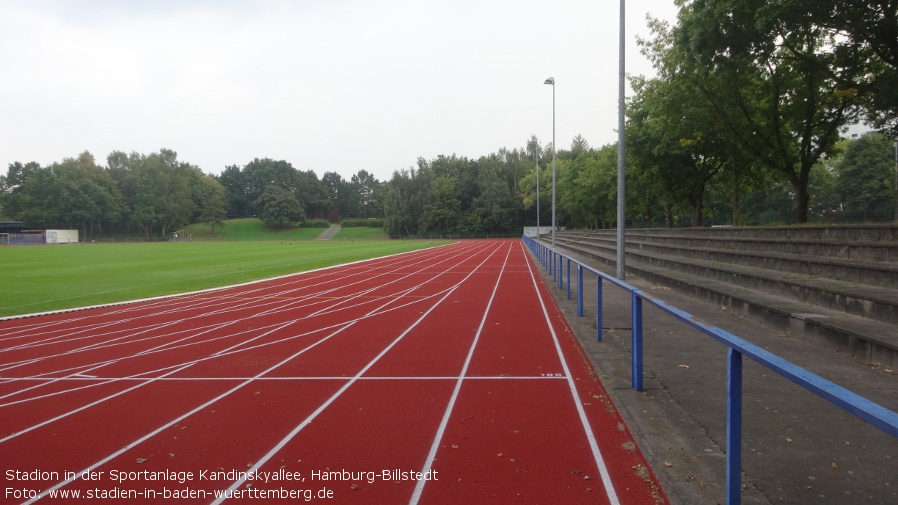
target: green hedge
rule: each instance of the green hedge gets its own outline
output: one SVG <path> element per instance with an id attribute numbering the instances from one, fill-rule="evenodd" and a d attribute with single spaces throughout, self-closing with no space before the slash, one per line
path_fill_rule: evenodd
<path id="1" fill-rule="evenodd" d="M 384 222 L 383 218 L 347 218 L 341 220 L 340 225 L 343 227 L 360 227 L 379 228 L 383 228 Z"/>
<path id="2" fill-rule="evenodd" d="M 328 220 L 324 219 L 307 219 L 301 223 L 300 228 L 329 228 L 332 224 Z"/>

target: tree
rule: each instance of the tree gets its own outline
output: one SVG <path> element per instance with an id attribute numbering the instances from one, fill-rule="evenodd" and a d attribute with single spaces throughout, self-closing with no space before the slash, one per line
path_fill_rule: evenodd
<path id="1" fill-rule="evenodd" d="M 351 209 L 354 205 L 349 184 L 345 181 L 341 175 L 335 172 L 326 172 L 321 179 L 321 183 L 328 195 L 329 205 L 329 209 L 328 217 L 332 222 L 336 223 L 340 222 L 341 217 L 345 215 L 348 216 L 352 214 Z"/>
<path id="2" fill-rule="evenodd" d="M 753 37 L 749 40 L 754 45 L 758 39 L 773 36 L 782 40 L 782 46 L 795 57 L 803 61 L 812 69 L 839 83 L 842 88 L 856 91 L 866 110 L 868 118 L 877 127 L 888 130 L 892 136 L 898 135 L 898 42 L 898 7 L 894 0 L 782 0 L 774 2 L 756 0 L 749 2 L 738 2 L 745 7 L 756 9 L 755 16 L 745 18 L 739 28 Z M 792 34 L 806 31 L 810 26 L 826 35 L 827 43 L 817 48 L 795 43 Z"/>
<path id="3" fill-rule="evenodd" d="M 253 204 L 254 198 L 250 195 L 246 184 L 244 175 L 240 168 L 236 165 L 230 165 L 225 168 L 219 177 L 219 181 L 225 189 L 226 198 L 229 203 L 229 215 L 233 217 L 240 217 L 253 215 L 254 211 Z"/>
<path id="4" fill-rule="evenodd" d="M 24 220 L 22 214 L 28 210 L 35 195 L 29 194 L 39 189 L 41 185 L 30 187 L 26 186 L 32 177 L 49 175 L 35 162 L 25 163 L 15 162 L 8 164 L 7 176 L 0 176 L 2 183 L 2 191 L 0 197 L 6 213 L 10 217 L 15 219 Z"/>
<path id="5" fill-rule="evenodd" d="M 216 227 L 224 227 L 227 216 L 228 207 L 225 189 L 214 176 L 206 175 L 202 179 L 203 185 L 205 189 L 205 195 L 204 206 L 202 214 L 202 219 L 205 224 L 210 226 L 212 234 L 214 235 Z"/>
<path id="6" fill-rule="evenodd" d="M 414 221 L 408 210 L 408 200 L 407 195 L 410 190 L 410 179 L 406 171 L 400 171 L 398 170 L 393 173 L 392 177 L 387 183 L 386 197 L 384 203 L 384 230 L 389 236 L 407 235 L 411 235 L 412 231 L 408 227 L 414 226 Z"/>
<path id="7" fill-rule="evenodd" d="M 575 160 L 569 162 L 572 166 L 570 181 L 566 181 L 561 203 L 571 217 L 573 226 L 598 228 L 608 226 L 616 220 L 617 169 L 617 144 L 609 144 L 597 150 L 590 149 L 582 152 Z"/>
<path id="8" fill-rule="evenodd" d="M 893 219 L 895 206 L 896 192 L 894 188 L 895 176 L 894 144 L 884 135 L 876 132 L 862 136 L 848 144 L 842 157 L 833 165 L 837 176 L 836 185 L 844 212 L 856 218 L 852 221 L 888 221 Z"/>
<path id="9" fill-rule="evenodd" d="M 247 188 L 247 196 L 252 202 L 272 185 L 279 187 L 291 193 L 296 194 L 299 184 L 296 170 L 291 164 L 284 160 L 274 160 L 270 158 L 256 158 L 243 167 L 243 181 Z"/>
<path id="10" fill-rule="evenodd" d="M 303 208 L 299 201 L 293 193 L 277 185 L 270 185 L 263 192 L 253 205 L 258 209 L 260 219 L 268 226 L 274 228 L 280 228 L 293 226 L 300 223 L 305 220 L 305 216 Z"/>
<path id="11" fill-rule="evenodd" d="M 169 230 L 189 223 L 195 207 L 191 189 L 191 178 L 197 176 L 194 167 L 186 163 L 179 163 L 177 159 L 177 153 L 168 149 L 162 149 L 157 153 L 152 153 L 145 160 L 144 167 L 155 184 L 155 190 L 158 200 L 156 207 L 159 217 L 158 222 L 162 236 L 166 236 Z"/>
<path id="12" fill-rule="evenodd" d="M 445 176 L 440 176 L 433 179 L 421 219 L 421 233 L 436 232 L 442 234 L 456 233 L 460 216 L 459 203 L 455 196 L 455 180 Z"/>
<path id="13" fill-rule="evenodd" d="M 517 207 L 519 203 L 514 193 L 503 175 L 499 157 L 495 154 L 478 160 L 479 173 L 479 196 L 475 199 L 474 206 L 475 211 L 481 223 L 483 231 L 493 233 L 503 233 L 519 226 Z"/>
<path id="14" fill-rule="evenodd" d="M 4 180 L 5 192 L 4 200 L 10 216 L 23 221 L 34 227 L 79 228 L 83 237 L 93 236 L 95 229 L 102 232 L 103 226 L 117 222 L 124 209 L 122 196 L 115 181 L 100 167 L 96 165 L 94 157 L 86 151 L 76 158 L 67 158 L 44 169 L 35 163 L 24 165 L 17 163 L 11 164 L 7 176 Z"/>
<path id="15" fill-rule="evenodd" d="M 418 158 L 418 169 L 412 167 L 394 172 L 393 176 L 387 184 L 387 188 L 384 209 L 384 230 L 391 235 L 417 235 L 421 230 L 422 218 L 427 201 L 431 183 L 436 175 L 426 160 Z"/>
<path id="16" fill-rule="evenodd" d="M 316 173 L 312 170 L 297 172 L 298 187 L 295 194 L 308 216 L 314 218 L 327 219 L 331 206 L 330 198 L 327 190 L 318 178 Z"/>
<path id="17" fill-rule="evenodd" d="M 157 189 L 156 181 L 154 180 L 153 175 L 149 170 L 142 170 L 139 175 L 137 187 L 131 212 L 131 218 L 138 226 L 143 231 L 145 239 L 149 239 L 150 234 L 156 225 L 163 217 L 163 213 L 159 203 L 160 199 Z"/>
<path id="18" fill-rule="evenodd" d="M 355 207 L 357 210 L 357 217 L 370 218 L 383 217 L 383 207 L 384 185 L 375 178 L 374 175 L 364 170 L 359 170 L 357 174 L 353 175 L 350 182 L 351 188 L 351 194 L 356 198 Z"/>
<path id="19" fill-rule="evenodd" d="M 571 147 L 570 151 L 572 159 L 575 159 L 585 152 L 589 151 L 589 145 L 585 138 L 578 134 L 572 141 Z"/>
<path id="20" fill-rule="evenodd" d="M 130 155 L 120 151 L 114 151 L 107 156 L 107 164 L 106 171 L 116 183 L 123 199 L 124 209 L 119 225 L 129 232 L 131 224 L 136 224 L 133 213 L 137 205 L 137 198 L 138 188 L 143 170 L 146 156 L 133 151 Z"/>
<path id="21" fill-rule="evenodd" d="M 856 90 L 820 70 L 813 62 L 799 56 L 791 48 L 818 53 L 835 43 L 834 35 L 815 25 L 796 25 L 794 30 L 773 32 L 759 18 L 761 0 L 697 0 L 690 3 L 681 2 L 679 24 L 674 30 L 674 43 L 678 48 L 679 62 L 690 71 L 700 72 L 700 90 L 714 107 L 717 115 L 738 142 L 739 146 L 764 165 L 779 172 L 790 184 L 796 200 L 797 222 L 807 222 L 810 198 L 808 187 L 810 170 L 818 160 L 832 153 L 841 128 L 858 117 L 861 103 Z"/>
<path id="22" fill-rule="evenodd" d="M 56 178 L 55 222 L 80 229 L 83 237 L 93 237 L 95 225 L 102 234 L 103 225 L 117 222 L 125 209 L 122 195 L 116 183 L 106 171 L 96 165 L 94 157 L 86 151 L 76 159 L 66 159 L 61 163 L 50 166 Z"/>

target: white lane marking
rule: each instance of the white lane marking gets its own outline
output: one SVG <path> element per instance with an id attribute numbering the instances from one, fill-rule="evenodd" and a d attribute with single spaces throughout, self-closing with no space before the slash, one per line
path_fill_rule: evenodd
<path id="1" fill-rule="evenodd" d="M 149 373 L 157 373 L 166 372 L 176 368 L 182 369 L 185 365 L 189 366 L 194 364 L 212 359 L 271 345 L 341 327 L 350 322 L 354 322 L 380 314 L 382 310 L 391 303 L 380 304 L 377 309 L 362 317 L 321 328 L 317 328 L 312 331 L 262 344 L 236 349 L 235 348 L 245 345 L 250 342 L 273 333 L 280 328 L 281 323 L 274 324 L 263 327 L 257 330 L 267 330 L 271 328 L 276 328 L 272 331 L 266 331 L 262 334 L 205 357 L 183 362 L 160 369 L 132 375 L 131 378 Z M 128 359 L 138 357 L 150 353 L 146 350 L 133 355 L 116 358 L 101 362 L 44 373 L 32 378 L 58 373 L 77 370 L 81 373 L 98 369 Z M 15 404 L 63 394 L 85 388 L 80 387 L 44 395 L 35 396 L 27 399 L 8 403 L 0 404 L 0 408 Z M 0 396 L 0 400 L 13 396 L 68 378 L 66 377 L 57 377 L 48 382 L 40 383 L 24 389 Z M 448 260 L 454 259 L 462 255 L 471 248 L 462 248 L 461 251 L 451 250 L 447 254 L 434 255 L 443 259 L 432 266 L 441 264 Z M 233 324 L 238 321 L 254 317 L 250 317 L 216 324 L 198 335 Z M 395 293 L 399 295 L 405 295 L 419 288 L 423 284 L 419 284 Z M 185 347 L 181 345 L 168 347 L 159 346 L 152 352 L 160 352 Z M 423 260 L 410 262 L 402 268 L 412 265 L 416 265 L 423 261 L 427 261 L 428 255 Z M 380 286 L 388 285 L 408 277 L 408 274 Z M 434 280 L 459 264 L 457 263 L 452 265 L 446 270 L 435 277 Z M 435 294 L 417 301 L 425 301 L 429 298 L 438 296 L 441 292 Z M 196 344 L 209 342 L 222 337 L 217 337 L 212 339 L 205 340 Z M 245 333 L 241 332 L 225 336 L 228 338 Z M 405 304 L 387 310 L 394 310 L 410 304 Z M 303 320 L 308 316 L 291 321 L 294 323 Z M 103 402 L 93 402 L 94 405 Z M 107 398 L 108 399 L 118 395 L 115 395 Z"/>
<path id="2" fill-rule="evenodd" d="M 329 278 L 310 284 L 306 283 L 294 288 L 281 290 L 258 298 L 248 300 L 235 304 L 231 303 L 223 308 L 212 310 L 217 304 L 209 302 L 207 298 L 197 299 L 191 303 L 189 299 L 179 298 L 171 298 L 158 300 L 120 311 L 112 311 L 105 314 L 107 316 L 119 312 L 145 310 L 150 307 L 159 306 L 164 302 L 169 301 L 173 308 L 160 307 L 164 310 L 106 322 L 101 324 L 92 323 L 82 327 L 69 327 L 60 329 L 67 340 L 58 340 L 60 336 L 53 337 L 48 339 L 6 348 L 0 348 L 0 353 L 4 352 L 89 338 L 95 338 L 124 331 L 128 332 L 128 336 L 133 336 L 136 330 L 143 332 L 166 326 L 172 323 L 155 323 L 141 327 L 127 327 L 122 330 L 117 330 L 85 337 L 71 337 L 83 332 L 125 323 L 132 323 L 140 319 L 157 318 L 161 314 L 171 315 L 188 310 L 195 311 L 203 309 L 201 314 L 183 318 L 179 321 L 184 321 L 206 317 L 224 313 L 232 313 L 240 307 L 250 307 L 254 312 L 252 318 L 279 312 L 298 302 L 363 282 L 368 282 L 373 278 L 391 274 L 397 270 L 422 263 L 433 263 L 431 256 L 447 258 L 457 257 L 464 251 L 437 249 L 441 254 L 434 254 L 420 258 L 412 255 L 412 260 L 398 266 L 393 266 L 391 271 L 379 273 L 373 277 L 365 275 L 369 272 L 381 267 L 377 266 L 373 269 L 362 270 L 356 266 L 355 271 L 348 272 L 343 278 L 363 277 L 359 280 L 320 291 L 305 294 L 297 300 L 279 303 L 276 297 L 317 286 L 333 286 L 333 279 Z M 121 344 L 114 343 L 117 339 L 92 344 L 79 349 L 74 349 L 58 354 L 42 356 L 41 359 L 76 352 L 82 350 Z M 275 286 L 265 286 L 238 292 L 242 296 L 272 288 Z M 263 312 L 258 310 L 268 305 L 277 305 Z M 303 276 L 302 280 L 307 281 L 311 279 L 316 280 L 315 276 Z M 274 297 L 275 301 L 264 301 Z M 311 305 L 326 302 L 313 302 Z M 66 321 L 53 323 L 57 325 Z M 85 318 L 75 318 L 76 321 Z M 300 281 L 290 283 L 295 284 Z M 435 250 L 426 250 L 430 252 Z"/>
<path id="3" fill-rule="evenodd" d="M 220 339 L 230 338 L 245 332 L 237 333 L 191 343 L 178 345 L 171 345 L 178 342 L 165 344 L 130 355 L 91 364 L 82 365 L 75 367 L 43 373 L 35 377 L 57 373 L 67 372 L 73 370 L 79 370 L 81 373 L 98 369 L 120 361 L 152 353 L 176 349 L 192 345 L 198 345 Z M 240 347 L 271 333 L 272 332 L 266 332 L 259 336 L 241 342 L 207 357 L 194 360 L 173 365 L 156 371 L 162 371 L 188 364 L 193 364 L 220 356 L 226 356 L 237 352 L 246 351 L 279 343 L 319 332 L 327 331 L 333 328 L 339 327 L 347 322 L 344 322 L 326 327 L 317 329 L 313 331 L 263 344 L 246 347 L 242 349 L 235 350 L 235 348 Z M 255 317 L 259 317 L 258 313 L 248 317 L 223 323 L 217 323 L 213 325 L 197 329 L 204 329 L 205 331 L 194 334 L 191 338 L 214 330 L 218 330 L 241 320 L 246 320 Z M 448 260 L 456 258 L 468 251 L 472 247 L 464 248 L 460 251 L 454 249 L 443 255 L 441 250 L 439 255 L 429 255 L 433 256 L 442 257 L 441 261 L 431 265 L 432 266 L 438 265 Z M 18 391 L 1 396 L 0 399 L 20 394 L 32 389 L 40 387 L 49 383 L 43 383 Z M 424 259 L 412 261 L 407 264 L 393 270 L 395 271 L 427 261 L 434 261 L 427 255 Z M 420 286 L 414 286 L 393 294 L 396 296 L 403 296 L 418 288 Z M 379 286 L 382 287 L 399 281 L 411 275 L 407 274 Z M 49 396 L 54 396 L 68 392 L 66 390 L 48 395 L 41 395 L 30 399 L 37 399 Z M 365 302 L 348 307 L 344 307 L 343 310 L 354 308 L 371 302 Z M 378 314 L 376 310 L 364 317 L 355 319 L 358 320 Z M 258 329 L 263 330 L 277 326 L 279 324 L 274 324 Z M 386 310 L 395 310 L 403 307 L 409 304 L 405 304 Z M 314 315 L 312 314 L 292 321 L 296 322 Z M 14 402 L 12 403 L 0 405 L 2 407 L 20 402 Z M 383 304 L 378 309 L 382 309 L 390 304 Z M 83 388 L 74 388 L 68 391 L 75 391 Z M 417 302 L 424 301 L 431 297 L 426 297 Z M 175 335 L 181 332 L 175 332 L 168 335 Z M 0 371 L 15 368 L 14 366 Z M 66 377 L 62 377 L 55 380 L 62 380 Z M 440 293 L 430 296 L 433 297 L 438 296 Z M 340 309 L 330 311 L 335 313 Z M 334 304 L 339 305 L 342 301 Z M 0 383 L 9 382 L 7 380 Z M 39 361 L 39 359 L 31 361 Z M 19 366 L 23 365 L 20 362 Z M 186 339 L 179 339 L 182 341 Z"/>
<path id="4" fill-rule="evenodd" d="M 496 294 L 512 248 L 509 248 L 490 297 L 484 310 L 483 315 L 454 388 L 426 459 L 421 474 L 426 474 L 431 468 L 457 399 L 478 342 Z M 415 505 L 419 502 L 426 480 L 418 480 L 409 504 Z"/>
<path id="5" fill-rule="evenodd" d="M 214 292 L 239 287 L 250 286 L 275 280 L 286 279 L 300 275 L 322 272 L 338 268 L 342 268 L 373 261 L 378 262 L 391 257 L 400 256 L 410 252 L 400 252 L 372 259 L 365 259 L 298 272 L 271 277 L 235 284 L 199 290 L 187 293 L 182 293 L 171 295 L 164 295 L 135 300 L 132 300 L 87 306 L 11 316 L 0 317 L 0 322 L 46 315 L 66 314 L 90 309 L 125 306 L 124 311 L 128 310 L 127 305 L 138 303 L 164 301 L 180 297 Z M 450 244 L 446 244 L 432 248 L 423 249 L 419 251 L 433 251 Z"/>
<path id="6" fill-rule="evenodd" d="M 579 396 L 575 383 L 560 345 L 557 335 L 553 326 L 531 265 L 531 259 L 521 242 L 520 246 L 526 261 L 534 289 L 537 295 L 545 321 L 551 333 L 554 344 L 572 395 L 573 402 L 576 407 L 585 434 L 587 438 L 604 485 L 609 500 L 612 505 L 619 505 L 619 499 L 610 476 L 602 454 L 600 450 Z"/>
<path id="7" fill-rule="evenodd" d="M 21 505 L 29 505 L 47 496 L 50 492 L 65 486 L 78 479 L 81 474 L 93 470 L 119 456 L 134 447 L 155 436 L 163 431 L 246 386 L 311 349 L 317 346 L 363 319 L 364 317 L 350 321 L 332 333 L 304 348 L 255 376 L 242 382 L 236 386 L 169 422 L 148 433 L 81 471 L 76 473 L 72 478 L 62 481 L 43 491 L 35 497 L 26 501 Z M 396 300 L 392 298 L 371 312 L 375 313 L 393 303 Z M 438 273 L 426 282 L 433 281 L 451 270 L 451 268 Z M 473 275 L 473 271 L 457 283 L 456 287 L 460 285 Z M 454 289 L 448 291 L 436 304 L 437 305 L 447 298 Z M 295 321 L 289 321 L 285 326 L 293 323 Z M 427 283 L 422 283 L 417 286 L 422 286 Z M 194 364 L 190 363 L 184 367 Z"/>
<path id="8" fill-rule="evenodd" d="M 83 377 L 69 377 L 65 381 L 84 382 L 97 382 L 101 385 L 110 382 L 145 382 L 166 381 L 171 382 L 210 381 L 214 382 L 218 381 L 227 382 L 247 380 L 251 377 L 171 377 L 166 374 L 165 376 L 151 377 L 139 377 L 135 376 L 119 377 L 98 377 L 91 379 Z M 523 375 L 519 376 L 501 375 L 465 376 L 465 380 L 558 380 L 567 379 L 561 374 L 542 374 L 540 375 Z M 462 376 L 365 376 L 358 380 L 365 381 L 438 380 L 457 380 Z M 346 380 L 347 376 L 270 376 L 253 379 L 259 381 L 313 381 Z M 51 380 L 46 379 L 14 378 L 13 381 L 20 381 Z"/>
<path id="9" fill-rule="evenodd" d="M 496 253 L 494 251 L 449 290 L 411 325 L 361 370 L 347 383 L 297 426 L 286 436 L 273 447 L 248 470 L 249 474 L 259 469 L 329 406 L 364 375 L 374 365 L 450 296 L 454 291 L 471 277 Z M 212 505 L 218 505 L 222 502 L 245 482 L 245 479 L 238 479 L 219 498 L 212 502 Z"/>

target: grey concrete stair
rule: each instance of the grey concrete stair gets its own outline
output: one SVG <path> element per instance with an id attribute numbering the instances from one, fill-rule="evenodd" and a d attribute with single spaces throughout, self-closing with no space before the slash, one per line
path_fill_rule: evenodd
<path id="1" fill-rule="evenodd" d="M 627 273 L 763 318 L 772 326 L 817 340 L 823 344 L 849 351 L 861 358 L 891 366 L 898 366 L 898 258 L 898 249 L 898 227 L 874 227 L 870 229 L 747 229 L 735 228 L 719 229 L 635 230 L 627 232 Z M 616 265 L 616 230 L 559 232 L 555 238 L 559 246 L 609 265 Z"/>
<path id="2" fill-rule="evenodd" d="M 338 224 L 332 224 L 329 228 L 325 229 L 315 240 L 330 240 L 341 230 L 341 226 Z"/>

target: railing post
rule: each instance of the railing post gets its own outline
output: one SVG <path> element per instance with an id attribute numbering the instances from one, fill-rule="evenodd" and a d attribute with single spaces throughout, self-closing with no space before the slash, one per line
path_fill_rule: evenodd
<path id="1" fill-rule="evenodd" d="M 583 317 L 584 310 L 583 309 L 583 266 L 578 263 L 577 266 L 577 317 Z"/>
<path id="2" fill-rule="evenodd" d="M 558 289 L 563 289 L 563 271 L 564 273 L 563 265 L 564 257 L 560 254 L 558 254 L 558 273 L 557 277 L 558 283 Z"/>
<path id="3" fill-rule="evenodd" d="M 632 307 L 631 311 L 632 343 L 632 385 L 633 389 L 640 392 L 644 390 L 643 385 L 643 354 L 642 349 L 643 345 L 642 318 L 642 299 L 638 294 L 638 290 L 634 290 L 631 294 L 631 301 Z"/>
<path id="4" fill-rule="evenodd" d="M 570 300 L 571 298 L 571 262 L 570 258 L 567 258 L 567 299 Z"/>
<path id="5" fill-rule="evenodd" d="M 728 357 L 727 400 L 726 464 L 726 487 L 727 505 L 741 505 L 741 477 L 742 399 L 742 354 L 733 348 L 729 348 Z"/>
<path id="6" fill-rule="evenodd" d="M 597 275 L 597 307 L 596 311 L 597 341 L 601 342 L 603 338 L 602 330 L 603 326 L 603 279 L 601 275 Z"/>

